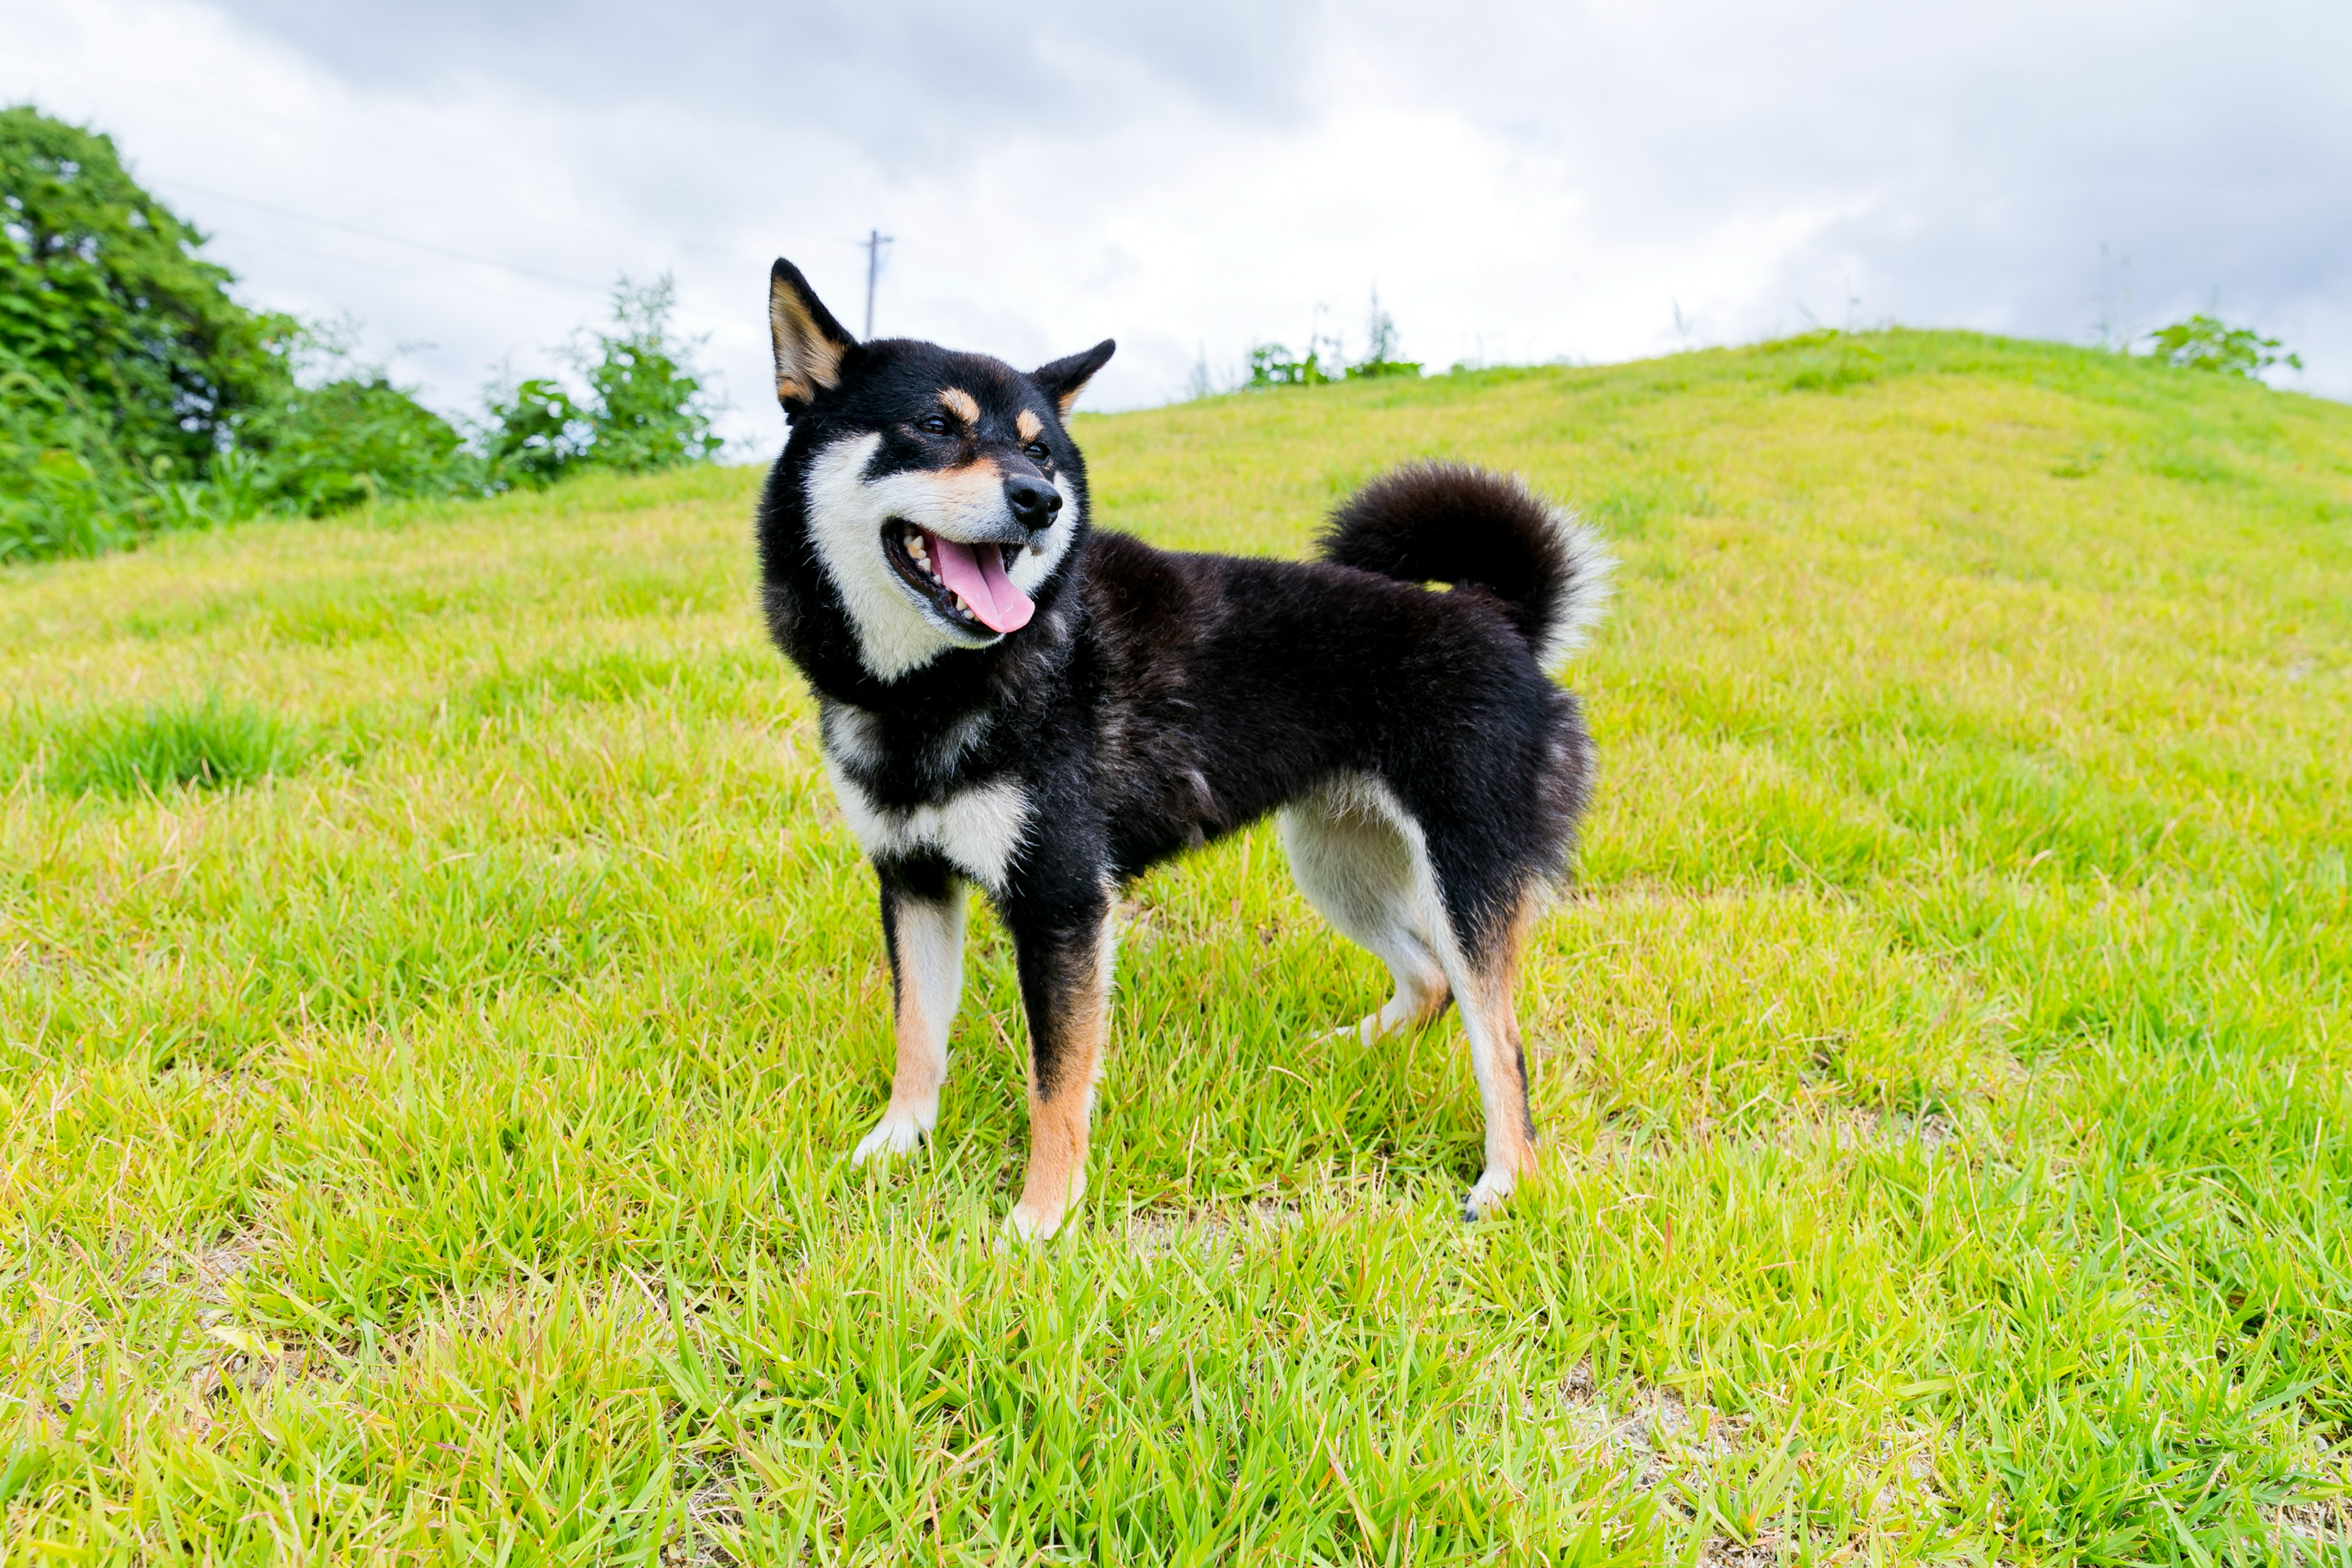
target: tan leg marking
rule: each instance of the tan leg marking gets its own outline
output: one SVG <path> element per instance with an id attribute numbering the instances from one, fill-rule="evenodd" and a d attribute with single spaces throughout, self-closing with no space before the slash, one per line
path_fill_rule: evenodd
<path id="1" fill-rule="evenodd" d="M 966 904 L 965 889 L 957 881 L 944 902 L 935 904 L 904 897 L 894 903 L 892 940 L 898 957 L 895 979 L 897 1060 L 891 1098 L 883 1118 L 853 1152 L 853 1163 L 910 1152 L 923 1142 L 937 1124 L 940 1090 L 946 1074 L 950 1032 L 960 998 Z"/>
<path id="2" fill-rule="evenodd" d="M 1486 1121 L 1486 1168 L 1465 1201 L 1465 1217 L 1479 1217 L 1494 1211 L 1522 1179 L 1534 1175 L 1538 1167 L 1524 1063 L 1524 1040 L 1516 1015 L 1515 1001 L 1522 952 L 1534 924 L 1539 900 L 1532 896 L 1525 900 L 1486 963 L 1466 976 L 1458 996 L 1470 1045 Z"/>
<path id="3" fill-rule="evenodd" d="M 1031 1148 L 1022 1196 L 1008 1217 L 1008 1226 L 1024 1240 L 1052 1237 L 1085 1193 L 1090 1117 L 1107 1032 L 1113 951 L 1110 916 L 1107 914 L 1097 937 L 1095 963 L 1055 1002 L 1051 1023 L 1056 1043 L 1055 1080 L 1048 1096 L 1039 1093 L 1033 1062 L 1029 1097 Z"/>

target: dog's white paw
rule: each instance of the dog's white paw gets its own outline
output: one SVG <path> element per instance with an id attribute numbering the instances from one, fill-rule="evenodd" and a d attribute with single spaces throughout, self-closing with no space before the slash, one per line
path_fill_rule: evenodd
<path id="1" fill-rule="evenodd" d="M 1492 1215 L 1508 1197 L 1516 1186 L 1515 1173 L 1490 1169 L 1485 1173 L 1465 1197 L 1463 1207 L 1463 1216 L 1465 1222 L 1474 1222 Z"/>
<path id="2" fill-rule="evenodd" d="M 894 1110 L 886 1113 L 875 1128 L 856 1147 L 851 1156 L 852 1165 L 863 1165 L 870 1161 L 889 1159 L 911 1153 L 924 1143 L 933 1123 L 913 1112 Z"/>
<path id="3" fill-rule="evenodd" d="M 1032 1201 L 1025 1197 L 1008 1213 L 1004 1228 L 1009 1235 L 1023 1242 L 1044 1241 L 1056 1234 L 1068 1215 L 1076 1209 L 1086 1189 L 1085 1176 L 1081 1173 L 1070 1182 L 1066 1201 L 1058 1205 Z"/>
<path id="4" fill-rule="evenodd" d="M 1447 991 L 1439 984 L 1422 993 L 1398 993 L 1380 1011 L 1364 1016 L 1354 1024 L 1331 1030 L 1328 1038 L 1350 1038 L 1366 1047 L 1375 1046 L 1385 1038 L 1433 1019 L 1446 1004 Z"/>
<path id="5" fill-rule="evenodd" d="M 1008 1213 L 1004 1227 L 1007 1234 L 1020 1242 L 1032 1243 L 1048 1239 L 1058 1230 L 1065 1216 L 1061 1212 L 1048 1213 L 1032 1210 L 1027 1205 L 1017 1205 Z"/>

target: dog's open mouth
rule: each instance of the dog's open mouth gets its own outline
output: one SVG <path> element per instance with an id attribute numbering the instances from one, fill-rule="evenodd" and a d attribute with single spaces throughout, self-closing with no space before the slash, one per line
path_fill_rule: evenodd
<path id="1" fill-rule="evenodd" d="M 902 577 L 951 623 L 1003 634 L 1019 630 L 1034 615 L 1034 603 L 1006 574 L 1007 557 L 1013 547 L 987 542 L 971 543 L 947 539 L 903 521 L 893 520 L 884 528 L 884 551 Z"/>

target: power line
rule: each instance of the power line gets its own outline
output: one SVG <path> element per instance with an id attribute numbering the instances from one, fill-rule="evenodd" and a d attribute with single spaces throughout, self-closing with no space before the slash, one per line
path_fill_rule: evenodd
<path id="1" fill-rule="evenodd" d="M 173 186 L 210 199 L 227 201 L 269 214 L 352 235 L 362 238 L 488 267 L 600 295 L 609 294 L 609 289 L 581 280 L 382 234 L 354 226 L 201 187 L 178 179 L 155 176 L 152 183 Z M 347 258 L 332 257 L 289 244 L 284 240 L 236 231 L 215 231 L 231 237 L 343 267 L 355 267 L 398 276 L 389 268 Z M 733 315 L 721 316 L 684 304 L 676 307 L 683 318 L 731 327 L 740 324 Z"/>
<path id="2" fill-rule="evenodd" d="M 603 295 L 606 287 L 495 259 L 373 231 L 336 220 L 327 219 L 240 196 L 200 187 L 184 181 L 157 177 L 154 182 L 212 200 L 224 201 L 285 218 L 341 232 L 371 240 L 492 268 Z"/>
<path id="3" fill-rule="evenodd" d="M 234 227 L 226 229 L 213 228 L 206 231 L 207 239 L 225 239 L 247 246 L 257 246 L 279 254 L 297 257 L 346 269 L 354 268 L 388 277 L 404 277 L 411 275 L 395 265 L 363 260 L 346 256 L 338 256 L 289 242 L 274 235 L 266 235 Z"/>

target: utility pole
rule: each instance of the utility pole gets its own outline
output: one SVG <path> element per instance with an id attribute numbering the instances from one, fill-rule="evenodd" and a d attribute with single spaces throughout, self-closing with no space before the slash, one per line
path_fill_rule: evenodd
<path id="1" fill-rule="evenodd" d="M 874 333 L 874 309 L 876 287 L 878 278 L 879 258 L 882 247 L 893 242 L 894 237 L 880 236 L 878 229 L 870 230 L 868 240 L 865 243 L 869 254 L 866 287 L 864 338 L 870 341 Z"/>

